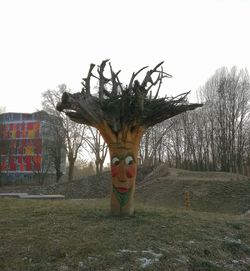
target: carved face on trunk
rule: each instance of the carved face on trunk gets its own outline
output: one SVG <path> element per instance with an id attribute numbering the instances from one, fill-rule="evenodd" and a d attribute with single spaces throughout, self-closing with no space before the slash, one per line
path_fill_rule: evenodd
<path id="1" fill-rule="evenodd" d="M 120 213 L 128 214 L 132 214 L 134 211 L 134 198 L 135 186 L 137 170 L 137 156 L 138 146 L 127 142 L 125 142 L 118 144 L 111 144 L 110 149 L 111 165 L 112 187 L 112 192 L 111 207 L 112 213 L 116 214 L 122 214 Z"/>
<path id="2" fill-rule="evenodd" d="M 129 152 L 125 152 L 127 151 L 125 149 L 124 152 L 117 153 L 111 157 L 111 168 L 112 180 L 113 192 L 119 202 L 121 207 L 123 207 L 128 203 L 129 197 L 133 188 L 135 184 L 136 172 L 136 162 L 133 153 Z"/>
<path id="3" fill-rule="evenodd" d="M 109 148 L 111 163 L 111 174 L 112 178 L 111 195 L 111 213 L 116 215 L 123 214 L 127 214 L 129 215 L 134 213 L 134 199 L 135 187 L 137 171 L 137 162 L 138 150 L 140 145 L 140 141 L 144 131 L 144 128 L 140 126 L 133 126 L 132 128 L 129 126 L 124 126 L 121 132 L 115 133 L 104 123 L 102 123 L 97 127 L 100 132 L 107 143 Z"/>

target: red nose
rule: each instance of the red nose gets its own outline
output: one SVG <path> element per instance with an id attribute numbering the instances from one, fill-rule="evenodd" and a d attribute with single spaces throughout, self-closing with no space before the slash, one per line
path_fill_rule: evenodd
<path id="1" fill-rule="evenodd" d="M 122 180 L 126 178 L 131 178 L 135 176 L 135 167 L 136 166 L 132 165 L 127 168 L 125 166 L 121 165 L 112 165 L 111 167 L 111 171 L 112 177 L 116 177 L 117 176 Z"/>

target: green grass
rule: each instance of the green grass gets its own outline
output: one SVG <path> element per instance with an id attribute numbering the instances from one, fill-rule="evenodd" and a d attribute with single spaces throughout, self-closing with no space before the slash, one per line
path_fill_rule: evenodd
<path id="1" fill-rule="evenodd" d="M 0 270 L 58 270 L 62 271 L 73 270 L 189 270 L 250 270 L 250 219 L 242 216 L 190 211 L 143 205 L 137 206 L 135 215 L 131 217 L 114 217 L 109 214 L 109 201 L 104 199 L 96 200 L 32 201 L 28 200 L 0 199 Z"/>

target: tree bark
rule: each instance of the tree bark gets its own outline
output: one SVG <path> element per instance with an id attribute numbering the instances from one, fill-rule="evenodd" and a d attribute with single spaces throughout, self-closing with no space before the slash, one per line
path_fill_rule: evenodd
<path id="1" fill-rule="evenodd" d="M 111 213 L 115 215 L 125 214 L 126 215 L 130 215 L 134 213 L 134 198 L 136 179 L 138 163 L 138 152 L 140 144 L 141 139 L 145 128 L 139 127 L 133 127 L 125 126 L 121 132 L 117 134 L 110 129 L 105 122 L 97 127 L 98 129 L 107 143 L 110 151 L 111 171 L 112 180 L 111 187 Z"/>
<path id="2" fill-rule="evenodd" d="M 74 169 L 75 159 L 71 158 L 68 159 L 69 165 L 68 180 L 70 183 L 73 179 L 74 175 Z"/>

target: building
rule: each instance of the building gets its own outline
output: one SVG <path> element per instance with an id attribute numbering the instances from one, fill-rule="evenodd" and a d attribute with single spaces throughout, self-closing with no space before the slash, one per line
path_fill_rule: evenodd
<path id="1" fill-rule="evenodd" d="M 39 111 L 31 114 L 25 113 L 6 113 L 0 114 L 0 174 L 9 180 L 26 179 L 31 179 L 35 175 L 56 174 L 55 168 L 53 165 L 53 160 L 49 153 L 48 146 L 48 142 L 53 142 L 53 137 L 49 134 L 50 130 L 48 120 L 55 117 L 50 116 L 44 111 Z M 64 173 L 66 155 L 64 145 L 61 149 L 61 172 Z"/>

